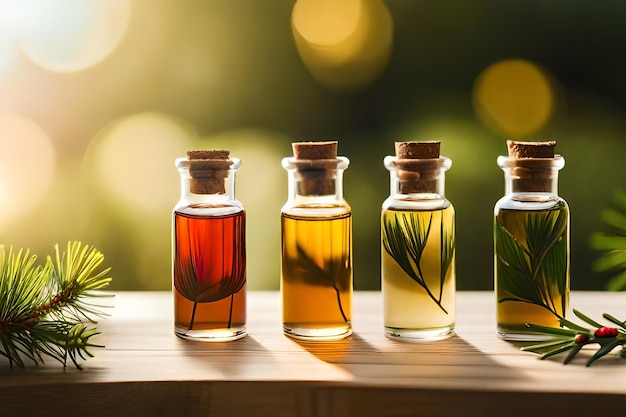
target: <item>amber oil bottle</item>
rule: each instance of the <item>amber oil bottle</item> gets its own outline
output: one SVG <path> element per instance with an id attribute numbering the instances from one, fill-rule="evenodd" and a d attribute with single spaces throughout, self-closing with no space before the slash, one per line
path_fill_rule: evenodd
<path id="1" fill-rule="evenodd" d="M 181 179 L 181 196 L 173 211 L 173 285 L 175 334 L 183 338 L 202 341 L 228 341 L 238 339 L 246 335 L 246 258 L 245 211 L 243 206 L 235 197 L 235 172 L 242 165 L 239 159 L 229 157 L 229 151 L 223 150 L 189 151 L 186 158 L 177 158 L 176 163 Z"/>
<path id="2" fill-rule="evenodd" d="M 293 338 L 311 341 L 343 339 L 351 334 L 351 312 L 353 285 L 352 252 L 352 225 L 351 208 L 343 198 L 342 181 L 343 171 L 349 166 L 349 159 L 337 156 L 337 141 L 324 142 L 301 142 L 292 144 L 294 156 L 284 158 L 282 164 L 288 173 L 288 199 L 281 211 L 282 252 L 281 281 L 283 328 L 285 334 Z"/>

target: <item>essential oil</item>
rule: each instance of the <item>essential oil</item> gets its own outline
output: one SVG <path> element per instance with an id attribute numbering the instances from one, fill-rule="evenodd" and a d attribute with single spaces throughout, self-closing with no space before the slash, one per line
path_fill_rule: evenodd
<path id="1" fill-rule="evenodd" d="M 174 288 L 175 328 L 177 333 L 199 337 L 220 337 L 220 335 L 238 334 L 245 331 L 246 313 L 246 254 L 244 249 L 245 235 L 245 212 L 241 210 L 233 214 L 206 217 L 175 212 Z M 192 207 L 194 212 L 202 209 L 198 207 Z"/>
<path id="2" fill-rule="evenodd" d="M 569 255 L 569 233 L 567 225 L 570 210 L 564 202 L 558 201 L 551 208 L 536 210 L 514 210 L 501 208 L 495 216 L 496 279 L 497 315 L 498 332 L 505 335 L 524 334 L 528 332 L 526 322 L 553 327 L 560 327 L 559 319 L 565 317 L 569 296 L 568 273 Z M 517 268 L 518 263 L 522 268 Z"/>
<path id="3" fill-rule="evenodd" d="M 454 209 L 449 203 L 445 208 L 421 211 L 393 210 L 384 210 L 382 215 L 383 233 L 382 268 L 382 286 L 385 323 L 385 328 L 391 337 L 409 337 L 426 338 L 446 335 L 454 328 L 455 314 L 455 298 Z M 403 250 L 406 255 L 399 260 L 394 255 Z"/>
<path id="4" fill-rule="evenodd" d="M 320 338 L 327 337 L 331 338 L 349 333 L 351 318 L 352 261 L 351 256 L 351 216 L 350 212 L 331 214 L 335 211 L 343 211 L 340 206 L 339 210 L 328 208 L 328 217 L 307 217 L 282 214 L 282 277 L 283 325 L 286 332 L 298 336 Z"/>

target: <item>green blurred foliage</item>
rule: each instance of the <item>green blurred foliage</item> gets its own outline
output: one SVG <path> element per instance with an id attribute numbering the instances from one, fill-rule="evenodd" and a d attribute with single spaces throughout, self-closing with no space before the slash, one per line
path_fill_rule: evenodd
<path id="1" fill-rule="evenodd" d="M 616 291 L 626 289 L 626 192 L 620 190 L 616 195 L 614 203 L 611 207 L 606 209 L 601 212 L 601 217 L 605 226 L 603 231 L 592 234 L 590 241 L 591 248 L 596 250 L 601 251 L 602 255 L 592 264 L 592 268 L 596 271 L 612 277 L 608 284 L 608 289 Z"/>
<path id="2" fill-rule="evenodd" d="M 557 109 L 549 123 L 529 140 L 558 140 L 557 151 L 564 156 L 567 165 L 560 173 L 560 193 L 571 206 L 572 289 L 604 289 L 609 278 L 593 273 L 591 266 L 599 254 L 589 249 L 589 236 L 602 227 L 600 214 L 626 180 L 623 162 L 626 152 L 626 76 L 625 2 L 515 0 L 385 1 L 394 22 L 394 42 L 390 63 L 380 78 L 363 90 L 350 94 L 333 93 L 316 83 L 299 58 L 291 31 L 290 17 L 293 1 L 281 0 L 135 0 L 129 29 L 116 51 L 99 65 L 81 72 L 66 74 L 48 72 L 22 58 L 16 71 L 0 84 L 0 107 L 36 121 L 49 134 L 57 149 L 57 179 L 45 202 L 31 218 L 18 220 L 0 232 L 0 241 L 47 254 L 56 242 L 80 240 L 97 246 L 113 269 L 112 290 L 162 290 L 171 288 L 170 211 L 161 209 L 147 213 L 132 211 L 108 197 L 88 175 L 83 159 L 93 135 L 118 118 L 150 110 L 178 117 L 195 129 L 190 143 L 199 147 L 239 143 L 237 136 L 230 137 L 227 132 L 259 129 L 273 133 L 245 142 L 246 146 L 271 149 L 274 155 L 290 155 L 290 140 L 339 140 L 339 152 L 352 160 L 344 181 L 345 196 L 354 210 L 355 289 L 380 289 L 380 208 L 389 191 L 389 179 L 381 159 L 392 152 L 394 140 L 442 140 L 442 153 L 454 161 L 446 176 L 446 191 L 457 212 L 457 285 L 460 290 L 493 288 L 493 206 L 504 190 L 503 174 L 496 164 L 496 156 L 506 153 L 506 138 L 480 124 L 472 107 L 472 88 L 477 75 L 489 65 L 502 59 L 521 58 L 535 62 L 550 72 L 558 88 Z M 275 235 L 267 236 L 255 231 L 247 250 L 252 254 L 262 245 L 275 248 L 275 256 L 256 257 L 249 270 L 249 289 L 278 289 L 280 247 Z M 286 194 L 286 180 L 262 182 L 262 173 L 246 170 L 246 160 L 238 179 L 259 182 L 258 193 L 272 191 L 273 200 L 263 209 L 256 205 L 249 219 L 278 225 L 279 211 Z M 178 176 L 172 161 L 180 155 L 171 155 L 172 164 L 162 168 L 165 175 Z M 174 207 L 179 190 L 165 188 Z M 137 156 L 136 164 L 139 171 L 148 153 Z M 243 204 L 257 196 L 237 194 Z M 19 196 L 14 196 L 9 204 L 19 204 Z M 280 170 L 280 157 L 272 162 Z"/>

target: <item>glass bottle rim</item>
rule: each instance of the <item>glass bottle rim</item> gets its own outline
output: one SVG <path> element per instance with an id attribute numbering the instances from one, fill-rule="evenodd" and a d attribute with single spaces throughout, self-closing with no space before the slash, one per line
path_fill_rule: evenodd
<path id="1" fill-rule="evenodd" d="M 500 168 L 504 170 L 508 169 L 513 168 L 519 165 L 530 164 L 541 165 L 545 167 L 549 167 L 553 169 L 558 170 L 562 169 L 565 165 L 565 160 L 560 154 L 556 154 L 553 158 L 515 158 L 503 155 L 497 157 L 497 163 Z"/>
<path id="2" fill-rule="evenodd" d="M 180 157 L 175 160 L 175 166 L 179 169 L 189 169 L 190 165 L 190 160 L 186 157 Z M 232 157 L 228 159 L 231 163 L 229 167 L 230 170 L 236 170 L 241 167 L 242 163 L 240 159 L 235 157 Z"/>
<path id="3" fill-rule="evenodd" d="M 384 158 L 383 162 L 385 167 L 389 170 L 396 170 L 401 169 L 400 164 L 402 162 L 410 162 L 411 165 L 418 167 L 423 164 L 424 165 L 431 164 L 436 161 L 439 166 L 437 167 L 445 171 L 449 169 L 452 165 L 452 160 L 448 157 L 442 155 L 438 158 L 422 159 L 400 159 L 393 155 L 389 155 Z"/>
<path id="4" fill-rule="evenodd" d="M 347 157 L 339 156 L 335 159 L 296 159 L 293 155 L 288 157 L 284 157 L 281 162 L 284 169 L 289 170 L 294 170 L 299 167 L 303 167 L 319 165 L 325 162 L 329 164 L 335 161 L 336 165 L 330 168 L 335 169 L 344 170 L 348 168 L 350 161 Z"/>

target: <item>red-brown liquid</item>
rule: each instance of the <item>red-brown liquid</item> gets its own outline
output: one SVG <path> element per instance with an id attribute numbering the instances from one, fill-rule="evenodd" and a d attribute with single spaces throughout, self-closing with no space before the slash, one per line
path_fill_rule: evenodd
<path id="1" fill-rule="evenodd" d="M 180 336 L 228 338 L 245 331 L 246 311 L 246 260 L 245 237 L 245 212 L 242 210 L 236 213 L 220 216 L 197 216 L 178 212 L 174 212 L 174 294 L 175 330 Z M 233 335 L 227 336 L 232 331 Z"/>

